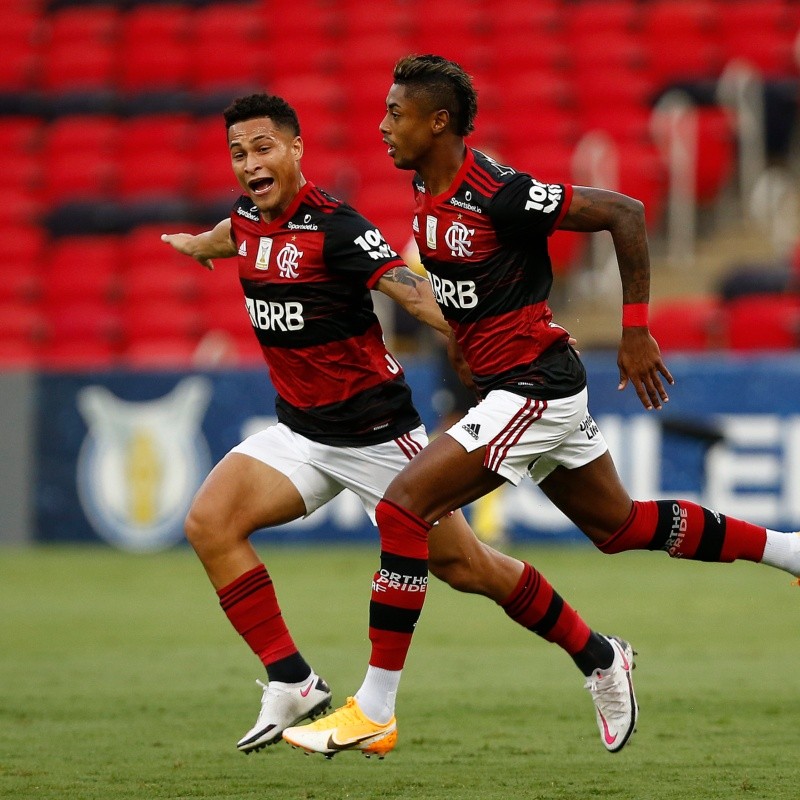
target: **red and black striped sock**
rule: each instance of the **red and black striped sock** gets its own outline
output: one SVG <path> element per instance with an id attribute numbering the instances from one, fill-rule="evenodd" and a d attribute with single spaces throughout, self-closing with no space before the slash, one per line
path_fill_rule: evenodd
<path id="1" fill-rule="evenodd" d="M 261 564 L 243 574 L 217 592 L 221 606 L 233 626 L 267 668 L 270 680 L 282 680 L 288 682 L 302 681 L 310 672 L 310 668 L 300 656 L 284 621 L 272 582 L 265 566 Z"/>
<path id="2" fill-rule="evenodd" d="M 573 657 L 586 646 L 592 631 L 578 614 L 554 589 L 544 576 L 527 563 L 523 561 L 523 573 L 514 591 L 500 605 L 511 619 L 550 642 L 557 644 Z"/>
<path id="3" fill-rule="evenodd" d="M 598 548 L 603 552 L 612 554 L 634 549 L 664 550 L 672 557 L 711 562 L 731 562 L 738 559 L 760 562 L 766 543 L 766 528 L 717 513 L 691 502 L 683 500 L 662 500 L 657 501 L 634 501 L 630 515 L 622 527 Z"/>
<path id="4" fill-rule="evenodd" d="M 424 604 L 428 578 L 428 533 L 431 527 L 425 520 L 389 501 L 381 500 L 375 510 L 381 544 L 380 567 L 373 579 L 369 616 L 369 635 L 372 646 L 369 665 L 388 670 L 399 670 L 403 668 L 414 630 Z"/>

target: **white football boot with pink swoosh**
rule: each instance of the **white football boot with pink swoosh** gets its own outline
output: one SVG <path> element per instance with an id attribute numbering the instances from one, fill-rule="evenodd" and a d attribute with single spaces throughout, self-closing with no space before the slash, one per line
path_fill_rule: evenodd
<path id="1" fill-rule="evenodd" d="M 615 636 L 607 637 L 615 652 L 615 656 L 611 666 L 605 669 L 597 669 L 587 678 L 585 686 L 591 693 L 595 706 L 598 727 L 603 745 L 609 752 L 617 752 L 621 750 L 635 730 L 638 716 L 638 709 L 631 674 L 634 667 L 634 651 L 629 643 Z"/>
<path id="2" fill-rule="evenodd" d="M 313 672 L 302 684 L 288 684 L 272 681 L 265 685 L 261 680 L 256 681 L 263 689 L 260 713 L 255 724 L 242 738 L 237 744 L 238 749 L 245 753 L 257 751 L 282 739 L 282 734 L 285 729 L 307 719 L 313 719 L 326 711 L 331 704 L 331 692 L 325 681 Z"/>

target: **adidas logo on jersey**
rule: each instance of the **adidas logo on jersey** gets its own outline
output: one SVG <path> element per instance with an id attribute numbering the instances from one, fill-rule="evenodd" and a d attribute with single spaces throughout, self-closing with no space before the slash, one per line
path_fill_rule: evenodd
<path id="1" fill-rule="evenodd" d="M 247 243 L 244 239 L 239 247 L 238 252 L 239 257 L 240 256 L 246 256 L 247 254 Z"/>
<path id="2" fill-rule="evenodd" d="M 472 423 L 462 425 L 462 427 L 471 437 L 478 441 L 480 429 L 480 424 Z"/>

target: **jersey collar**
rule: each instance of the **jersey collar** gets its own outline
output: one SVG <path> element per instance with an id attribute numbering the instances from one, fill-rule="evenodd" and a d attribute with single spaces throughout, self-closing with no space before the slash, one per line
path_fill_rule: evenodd
<path id="1" fill-rule="evenodd" d="M 426 194 L 428 201 L 426 205 L 432 206 L 446 202 L 454 195 L 464 180 L 469 170 L 475 162 L 474 152 L 471 147 L 466 147 L 466 151 L 464 160 L 459 170 L 450 186 L 443 192 L 436 196 L 431 196 Z"/>
<path id="2" fill-rule="evenodd" d="M 307 180 L 305 184 L 300 189 L 283 213 L 273 220 L 265 224 L 268 230 L 276 230 L 284 226 L 295 214 L 301 204 L 315 186 L 312 182 Z"/>

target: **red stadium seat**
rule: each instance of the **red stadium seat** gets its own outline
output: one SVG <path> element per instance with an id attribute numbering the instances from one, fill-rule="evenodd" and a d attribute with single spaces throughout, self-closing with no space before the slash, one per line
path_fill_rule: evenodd
<path id="1" fill-rule="evenodd" d="M 125 303 L 122 312 L 122 317 L 125 339 L 128 344 L 138 340 L 146 340 L 180 338 L 198 340 L 204 330 L 202 315 L 195 305 L 190 303 L 179 304 L 171 300 L 160 299 L 149 302 L 133 302 Z"/>
<path id="2" fill-rule="evenodd" d="M 629 143 L 620 149 L 619 166 L 619 191 L 636 198 L 644 203 L 646 223 L 652 229 L 662 220 L 667 194 L 667 174 L 662 158 L 653 145 L 637 145 Z"/>
<path id="3" fill-rule="evenodd" d="M 48 204 L 72 200 L 109 196 L 114 192 L 117 173 L 116 157 L 120 122 L 116 117 L 101 115 L 66 114 L 55 119 L 45 129 L 45 141 L 49 157 L 41 191 Z"/>
<path id="4" fill-rule="evenodd" d="M 125 272 L 142 267 L 148 268 L 155 266 L 168 270 L 184 270 L 188 267 L 195 267 L 199 275 L 206 275 L 205 270 L 192 259 L 179 253 L 171 246 L 161 241 L 161 234 L 177 232 L 199 233 L 205 228 L 196 225 L 170 224 L 159 224 L 154 223 L 138 226 L 122 237 L 121 242 L 123 265 Z"/>
<path id="5" fill-rule="evenodd" d="M 39 362 L 44 369 L 51 370 L 64 370 L 69 371 L 86 369 L 103 370 L 118 366 L 120 362 L 120 348 L 115 342 L 90 338 L 69 339 L 55 339 L 46 343 L 42 348 L 39 357 Z"/>
<path id="6" fill-rule="evenodd" d="M 797 349 L 800 344 L 800 298 L 787 295 L 749 295 L 728 303 L 725 310 L 726 338 L 728 347 L 734 351 L 762 351 L 766 350 L 787 351 Z"/>
<path id="7" fill-rule="evenodd" d="M 95 150 L 107 155 L 115 150 L 118 144 L 120 128 L 120 120 L 117 116 L 93 114 L 66 114 L 53 119 L 46 127 L 44 131 L 48 153 L 66 154 L 85 149 Z"/>
<path id="8" fill-rule="evenodd" d="M 33 192 L 38 190 L 42 174 L 41 164 L 35 159 L 25 157 L 20 153 L 12 151 L 0 151 L 0 172 L 4 185 L 8 188 L 12 188 L 27 192 Z"/>
<path id="9" fill-rule="evenodd" d="M 43 18 L 43 34 L 47 47 L 67 41 L 86 43 L 99 42 L 114 42 L 118 36 L 122 13 L 117 5 L 116 4 L 68 5 L 48 12 Z"/>
<path id="10" fill-rule="evenodd" d="M 318 31 L 313 28 L 306 28 L 294 35 L 282 25 L 277 29 L 269 29 L 263 44 L 265 52 L 265 85 L 271 93 L 283 94 L 274 88 L 274 83 L 277 79 L 296 78 L 300 77 L 328 79 L 338 68 L 342 51 L 335 40 L 326 31 Z M 301 61 L 297 60 L 298 40 L 303 42 L 303 57 Z M 285 4 L 286 9 L 293 4 Z M 292 99 L 289 95 L 285 95 L 288 100 Z"/>
<path id="11" fill-rule="evenodd" d="M 342 50 L 337 71 L 344 81 L 353 81 L 353 89 L 361 89 L 356 82 L 362 74 L 376 73 L 383 78 L 385 86 L 383 97 L 390 86 L 394 66 L 399 57 L 414 50 L 415 42 L 408 34 L 389 28 L 374 28 L 370 30 L 346 31 L 340 40 Z"/>
<path id="12" fill-rule="evenodd" d="M 15 302 L 30 302 L 40 297 L 42 290 L 42 271 L 46 249 L 46 236 L 40 227 L 30 223 L 26 225 L 16 226 L 0 232 L 4 242 L 4 260 L 6 267 L 0 286 L 0 303 Z"/>
<path id="13" fill-rule="evenodd" d="M 697 199 L 700 204 L 714 201 L 733 175 L 735 169 L 736 145 L 735 123 L 728 111 L 718 107 L 709 106 L 697 108 L 698 117 L 697 174 L 696 185 Z"/>
<path id="14" fill-rule="evenodd" d="M 496 91 L 508 109 L 515 108 L 522 114 L 537 115 L 540 111 L 545 114 L 553 110 L 562 110 L 571 111 L 575 104 L 574 84 L 564 72 L 540 69 L 520 69 L 498 77 Z"/>
<path id="15" fill-rule="evenodd" d="M 207 5 L 196 10 L 193 17 L 191 40 L 192 59 L 191 86 L 195 91 L 217 91 L 230 88 L 232 98 L 248 88 L 253 91 L 263 84 L 268 52 L 264 45 L 267 33 L 259 3 L 222 2 Z"/>
<path id="16" fill-rule="evenodd" d="M 494 57 L 488 63 L 486 69 L 495 81 L 502 83 L 508 75 L 513 75 L 517 71 L 549 71 L 555 73 L 566 73 L 572 62 L 572 52 L 563 37 L 545 32 L 527 30 L 523 25 L 517 25 L 495 35 L 502 37 L 502 47 L 495 52 Z"/>
<path id="17" fill-rule="evenodd" d="M 192 149 L 196 156 L 190 172 L 191 194 L 200 200 L 214 201 L 229 198 L 232 204 L 236 197 L 242 192 L 233 172 L 226 137 L 225 126 L 221 115 L 214 115 L 195 122 L 191 136 L 193 140 Z"/>
<path id="18" fill-rule="evenodd" d="M 198 346 L 198 341 L 194 338 L 182 337 L 160 337 L 152 339 L 136 339 L 128 343 L 121 355 L 121 361 L 127 369 L 184 369 L 191 368 L 194 364 Z"/>
<path id="19" fill-rule="evenodd" d="M 120 238 L 115 236 L 66 236 L 49 242 L 47 256 L 43 268 L 43 292 L 48 309 L 77 301 L 91 301 L 101 304 L 118 298 L 121 290 L 121 275 L 122 259 Z"/>
<path id="20" fill-rule="evenodd" d="M 37 344 L 41 343 L 46 337 L 48 329 L 48 323 L 44 312 L 38 304 L 17 302 L 0 303 L 0 341 L 13 343 L 17 342 Z"/>
<path id="21" fill-rule="evenodd" d="M 196 40 L 193 44 L 195 52 L 192 58 L 193 64 L 190 76 L 190 88 L 196 92 L 227 92 L 231 101 L 238 96 L 264 90 L 266 84 L 265 77 L 265 54 L 259 46 L 239 46 L 235 58 L 231 58 L 231 48 L 227 47 L 202 45 Z M 225 106 L 221 105 L 220 110 Z"/>
<path id="22" fill-rule="evenodd" d="M 656 0 L 649 0 L 641 8 L 641 28 L 645 34 L 657 37 L 660 32 L 671 36 L 683 32 L 690 34 L 698 33 L 712 37 L 717 31 L 721 19 L 735 3 L 724 3 L 724 12 L 722 5 L 712 0 Z M 745 0 L 745 4 L 752 4 Z"/>
<path id="23" fill-rule="evenodd" d="M 494 54 L 490 33 L 494 17 L 487 5 L 482 3 L 460 2 L 456 0 L 440 0 L 435 3 L 426 3 L 420 14 L 413 35 L 413 42 L 398 52 L 396 56 L 412 53 L 438 53 L 461 64 L 472 74 L 484 67 Z"/>
<path id="24" fill-rule="evenodd" d="M 114 5 L 85 7 L 75 6 L 58 9 L 45 17 L 45 43 L 42 54 L 42 69 L 40 85 L 45 91 L 66 91 L 92 89 L 112 89 L 117 75 L 117 35 L 122 14 Z"/>
<path id="25" fill-rule="evenodd" d="M 797 22 L 791 19 L 788 5 L 768 1 L 763 3 L 731 3 L 722 16 L 720 40 L 724 61 L 743 59 L 756 68 L 766 77 L 777 78 L 796 75 L 797 69 L 795 42 L 798 31 Z"/>
<path id="26" fill-rule="evenodd" d="M 649 140 L 650 102 L 656 91 L 656 84 L 645 75 L 617 65 L 606 67 L 599 65 L 593 69 L 584 71 L 575 82 L 576 111 L 582 129 L 587 132 L 591 130 L 605 130 L 616 140 L 642 139 Z"/>
<path id="27" fill-rule="evenodd" d="M 527 0 L 505 0 L 501 3 L 493 4 L 488 22 L 491 31 L 497 36 L 501 37 L 505 47 L 506 37 L 518 31 L 531 41 L 535 41 L 537 45 L 542 38 L 557 39 L 563 27 L 565 16 L 563 5 L 559 0 L 538 0 L 534 2 Z M 516 58 L 518 51 L 510 48 L 506 52 L 513 53 Z M 524 48 L 518 54 L 524 54 Z"/>
<path id="28" fill-rule="evenodd" d="M 391 167 L 394 172 L 390 172 L 380 179 L 372 175 L 363 181 L 355 197 L 355 207 L 371 222 L 380 229 L 384 237 L 393 249 L 399 252 L 405 245 L 411 233 L 411 191 L 407 181 L 409 176 Z"/>
<path id="29" fill-rule="evenodd" d="M 642 6 L 642 23 L 641 38 L 647 49 L 646 69 L 653 79 L 664 84 L 676 80 L 717 76 L 721 70 L 723 63 L 717 35 L 719 20 L 722 14 L 720 6 L 710 0 L 685 0 L 679 3 L 666 0 L 652 0 Z"/>
<path id="30" fill-rule="evenodd" d="M 10 117 L 0 117 L 0 151 L 16 153 L 20 157 L 37 149 L 41 141 L 41 137 L 45 128 L 45 123 L 40 117 L 25 115 Z"/>
<path id="31" fill-rule="evenodd" d="M 155 301 L 167 301 L 179 303 L 193 302 L 200 294 L 199 283 L 206 276 L 200 273 L 205 271 L 200 265 L 184 256 L 184 261 L 179 268 L 172 264 L 154 262 L 134 264 L 128 269 L 124 281 L 124 295 L 126 303 L 149 303 Z M 162 244 L 165 251 L 163 257 L 165 261 L 169 260 L 168 246 Z"/>
<path id="32" fill-rule="evenodd" d="M 135 5 L 124 15 L 119 47 L 120 71 L 117 85 L 120 90 L 131 93 L 189 88 L 191 81 L 192 61 L 191 36 L 191 8 L 187 5 L 174 4 Z"/>
<path id="33" fill-rule="evenodd" d="M 95 343 L 102 351 L 109 353 L 119 348 L 121 341 L 121 319 L 119 311 L 103 300 L 86 298 L 70 301 L 51 297 L 46 309 L 48 327 L 47 346 L 48 351 L 66 353 L 73 347 L 89 346 L 89 342 Z"/>
<path id="34" fill-rule="evenodd" d="M 68 40 L 51 45 L 42 59 L 42 67 L 38 86 L 46 92 L 56 92 L 114 90 L 117 74 L 117 49 L 115 43 L 105 43 L 73 41 Z"/>
<path id="35" fill-rule="evenodd" d="M 0 61 L 0 91 L 9 93 L 30 91 L 35 88 L 40 65 L 40 57 L 38 49 L 34 43 L 22 40 L 10 40 L 3 43 L 3 57 Z"/>
<path id="36" fill-rule="evenodd" d="M 640 4 L 631 0 L 603 0 L 603 2 L 582 2 L 571 5 L 568 13 L 564 15 L 564 33 L 566 40 L 575 43 L 585 41 L 586 37 L 603 37 L 611 32 L 635 32 L 640 24 L 641 16 Z"/>
<path id="37" fill-rule="evenodd" d="M 62 152 L 55 155 L 47 165 L 46 173 L 43 177 L 40 193 L 42 198 L 49 204 L 57 204 L 72 201 L 107 198 L 115 193 L 117 174 L 117 164 L 108 156 L 104 156 L 98 151 L 78 150 L 71 154 Z"/>
<path id="38" fill-rule="evenodd" d="M 629 143 L 634 145 L 645 146 L 651 143 L 651 109 L 643 104 L 615 105 L 611 103 L 605 107 L 597 106 L 582 109 L 577 116 L 583 134 L 595 131 L 601 131 L 607 134 L 623 148 Z"/>
<path id="39" fill-rule="evenodd" d="M 0 228 L 4 228 L 19 225 L 29 225 L 32 219 L 40 219 L 43 212 L 41 199 L 28 191 L 20 188 L 10 187 L 3 184 L 0 188 Z"/>
<path id="40" fill-rule="evenodd" d="M 549 106 L 551 107 L 540 106 L 520 109 L 518 105 L 515 114 L 513 124 L 507 126 L 503 133 L 503 149 L 510 153 L 521 149 L 534 151 L 537 145 L 549 149 L 563 146 L 572 147 L 578 141 L 581 131 L 577 115 L 571 109 Z M 504 106 L 506 113 L 512 113 L 512 106 Z"/>
<path id="41" fill-rule="evenodd" d="M 577 266 L 580 259 L 586 252 L 588 245 L 588 235 L 565 231 L 556 231 L 548 239 L 548 250 L 551 260 L 553 271 L 564 273 Z"/>
<path id="42" fill-rule="evenodd" d="M 40 366 L 42 345 L 27 341 L 13 341 L 0 338 L 0 368 L 5 372 L 13 370 L 25 370 L 34 369 Z"/>
<path id="43" fill-rule="evenodd" d="M 711 297 L 701 297 L 692 296 L 655 302 L 650 313 L 650 330 L 663 352 L 698 352 L 719 349 L 723 343 L 723 309 L 718 299 Z"/>
<path id="44" fill-rule="evenodd" d="M 575 31 L 570 42 L 570 61 L 574 69 L 576 81 L 581 81 L 584 75 L 590 75 L 595 69 L 622 69 L 632 72 L 640 71 L 647 61 L 648 55 L 647 45 L 643 42 L 639 33 L 622 28 L 608 30 L 601 36 L 591 31 Z"/>
<path id="45" fill-rule="evenodd" d="M 42 12 L 32 4 L 28 9 L 14 3 L 3 3 L 0 7 L 0 42 L 5 50 L 6 46 L 15 43 L 32 46 L 40 37 L 42 26 Z"/>
<path id="46" fill-rule="evenodd" d="M 264 38 L 269 32 L 265 14 L 262 13 L 262 2 L 243 2 L 239 0 L 217 0 L 217 2 L 198 7 L 193 13 L 191 23 L 191 34 L 194 39 L 210 47 L 216 46 L 225 49 L 226 44 L 230 46 L 263 43 Z M 238 57 L 237 53 L 231 58 L 235 62 Z"/>
<path id="47" fill-rule="evenodd" d="M 501 163 L 508 163 L 517 170 L 527 172 L 539 181 L 558 183 L 570 183 L 573 179 L 573 168 L 574 146 L 563 142 L 547 142 L 538 144 L 534 141 L 523 143 L 517 146 L 508 148 L 500 159 Z"/>
<path id="48" fill-rule="evenodd" d="M 218 276 L 218 280 L 207 282 L 199 307 L 204 321 L 204 328 L 209 331 L 215 330 L 227 332 L 235 338 L 254 338 L 253 329 L 245 305 L 244 297 L 238 279 L 233 276 Z M 213 295 L 209 289 L 210 284 L 218 288 Z M 224 285 L 223 291 L 218 289 Z"/>
<path id="49" fill-rule="evenodd" d="M 188 149 L 191 141 L 192 121 L 188 115 L 176 114 L 149 114 L 130 118 L 121 125 L 120 133 L 118 190 L 122 196 L 129 199 L 163 195 L 183 195 L 188 191 L 191 162 Z"/>

